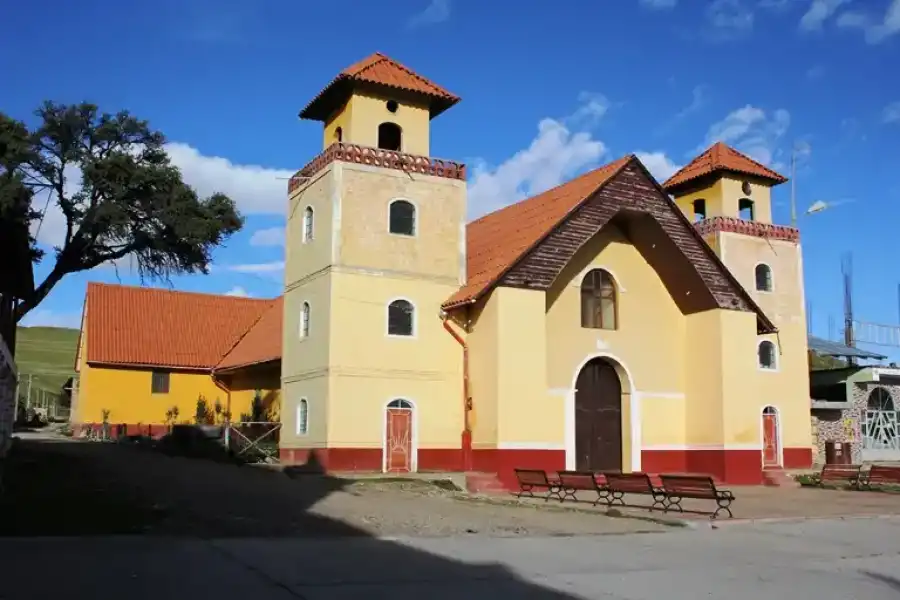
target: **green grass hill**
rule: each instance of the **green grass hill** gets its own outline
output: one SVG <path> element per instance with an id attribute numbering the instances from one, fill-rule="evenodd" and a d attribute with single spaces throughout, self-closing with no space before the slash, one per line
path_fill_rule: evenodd
<path id="1" fill-rule="evenodd" d="M 41 389 L 58 394 L 66 381 L 74 375 L 74 365 L 80 331 L 76 329 L 49 327 L 20 327 L 17 332 L 16 345 L 16 362 L 20 376 L 21 386 L 25 384 L 29 375 L 33 375 L 32 384 L 33 389 Z"/>

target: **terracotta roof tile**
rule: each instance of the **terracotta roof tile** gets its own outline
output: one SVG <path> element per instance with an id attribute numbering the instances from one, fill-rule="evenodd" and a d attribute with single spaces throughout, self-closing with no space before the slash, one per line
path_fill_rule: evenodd
<path id="1" fill-rule="evenodd" d="M 491 290 L 498 280 L 527 252 L 541 241 L 566 216 L 574 210 L 632 160 L 633 156 L 626 156 L 536 196 L 491 213 L 467 225 L 467 283 L 444 303 L 444 308 L 450 308 L 474 301 Z"/>
<path id="2" fill-rule="evenodd" d="M 86 361 L 92 363 L 212 370 L 272 304 L 272 299 L 265 300 L 93 283 L 89 283 L 86 297 Z"/>
<path id="3" fill-rule="evenodd" d="M 663 189 L 670 191 L 698 178 L 718 172 L 733 172 L 755 176 L 778 184 L 786 182 L 787 178 L 759 163 L 722 142 L 717 142 L 669 178 L 663 185 Z"/>
<path id="4" fill-rule="evenodd" d="M 434 117 L 459 102 L 460 98 L 437 84 L 381 53 L 377 52 L 345 69 L 322 90 L 300 113 L 300 118 L 324 120 L 348 98 L 354 83 L 366 83 L 379 85 L 420 95 L 428 98 L 431 108 L 431 116 Z"/>
<path id="5" fill-rule="evenodd" d="M 280 297 L 271 302 L 270 306 L 250 328 L 247 332 L 228 353 L 215 368 L 217 371 L 234 369 L 273 361 L 280 360 L 282 355 L 282 343 L 283 303 Z"/>

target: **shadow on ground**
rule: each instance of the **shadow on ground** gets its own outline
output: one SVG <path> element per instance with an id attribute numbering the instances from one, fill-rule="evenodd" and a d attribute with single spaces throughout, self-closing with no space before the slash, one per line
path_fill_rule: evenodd
<path id="1" fill-rule="evenodd" d="M 419 597 L 425 593 L 441 597 L 452 588 L 470 598 L 504 595 L 513 598 L 562 599 L 576 597 L 530 583 L 500 564 L 469 564 L 416 549 L 402 543 L 376 538 L 341 521 L 310 513 L 311 506 L 346 486 L 346 481 L 328 476 L 294 473 L 290 476 L 274 470 L 170 457 L 151 451 L 108 444 L 61 441 L 18 441 L 4 468 L 4 493 L 0 502 L 0 536 L 11 537 L 21 555 L 6 566 L 19 572 L 35 568 L 34 561 L 44 561 L 47 574 L 60 572 L 49 566 L 57 556 L 80 561 L 76 578 L 107 583 L 86 587 L 84 597 L 97 598 L 117 589 L 128 597 L 158 597 L 162 591 L 128 586 L 129 578 L 145 577 L 149 569 L 171 579 L 165 595 L 215 591 L 216 586 L 227 585 L 235 597 L 249 593 L 266 598 L 369 597 Z M 328 573 L 304 573 L 312 537 L 322 540 L 317 569 Z M 66 576 L 58 585 L 68 596 L 80 597 L 70 587 L 74 582 Z M 312 577 L 320 595 L 296 592 L 294 586 L 305 589 Z M 245 584 L 226 583 L 237 575 L 240 570 Z M 352 591 L 342 588 L 343 582 L 352 583 Z M 173 581 L 179 582 L 177 590 L 168 589 Z M 42 590 L 53 582 L 42 581 Z"/>

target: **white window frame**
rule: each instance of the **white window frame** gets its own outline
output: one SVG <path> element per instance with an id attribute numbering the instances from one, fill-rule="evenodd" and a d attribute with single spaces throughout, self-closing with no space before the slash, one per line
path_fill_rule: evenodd
<path id="1" fill-rule="evenodd" d="M 419 236 L 419 219 L 420 213 L 418 204 L 409 198 L 402 197 L 398 197 L 390 200 L 388 204 L 387 217 L 387 230 L 390 235 L 406 238 L 415 238 Z M 391 207 L 398 202 L 404 202 L 410 204 L 413 208 L 413 233 L 411 234 L 399 233 L 391 231 Z"/>
<path id="2" fill-rule="evenodd" d="M 397 339 L 416 339 L 418 335 L 418 309 L 415 303 L 410 299 L 406 297 L 396 297 L 389 299 L 385 306 L 385 335 L 390 338 Z M 393 334 L 389 332 L 389 316 L 390 306 L 396 301 L 407 301 L 412 307 L 412 330 L 411 335 L 407 335 Z"/>
<path id="3" fill-rule="evenodd" d="M 308 435 L 309 427 L 309 402 L 307 397 L 301 397 L 297 403 L 296 414 L 296 424 L 295 428 L 297 436 L 304 436 Z M 301 422 L 301 412 L 302 410 L 304 419 Z"/>
<path id="4" fill-rule="evenodd" d="M 300 321 L 298 329 L 298 337 L 302 340 L 307 339 L 309 336 L 311 325 L 311 304 L 307 301 L 303 301 L 301 304 L 301 308 Z"/>
<path id="5" fill-rule="evenodd" d="M 303 228 L 302 233 L 302 243 L 306 244 L 314 240 L 315 236 L 315 210 L 311 205 L 307 205 L 304 209 L 302 223 Z"/>
<path id="6" fill-rule="evenodd" d="M 754 265 L 753 272 L 754 288 L 757 292 L 766 294 L 775 292 L 774 271 L 771 266 L 771 265 L 765 262 L 759 262 Z M 757 270 L 760 266 L 764 266 L 768 269 L 770 288 L 771 289 L 765 290 L 758 289 Z"/>
<path id="7" fill-rule="evenodd" d="M 778 347 L 773 341 L 766 339 L 758 341 L 757 348 L 756 361 L 758 370 L 765 372 L 778 372 L 780 365 Z M 773 351 L 772 355 L 774 364 L 770 367 L 763 366 L 760 360 L 760 349 L 764 343 L 771 344 Z"/>

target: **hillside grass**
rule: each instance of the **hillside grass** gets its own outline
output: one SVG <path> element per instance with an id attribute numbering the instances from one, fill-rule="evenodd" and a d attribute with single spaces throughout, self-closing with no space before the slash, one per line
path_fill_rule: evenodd
<path id="1" fill-rule="evenodd" d="M 80 330 L 54 327 L 18 327 L 16 342 L 16 361 L 22 386 L 27 384 L 28 376 L 32 375 L 32 389 L 41 389 L 58 394 L 68 379 L 74 375 L 74 365 Z M 19 393 L 25 393 L 21 388 Z"/>

